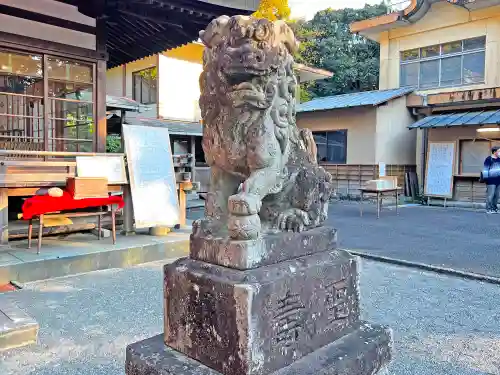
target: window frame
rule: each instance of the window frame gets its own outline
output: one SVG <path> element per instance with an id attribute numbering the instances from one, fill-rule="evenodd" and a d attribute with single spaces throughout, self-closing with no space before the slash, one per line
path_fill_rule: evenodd
<path id="1" fill-rule="evenodd" d="M 428 90 L 441 88 L 460 87 L 481 84 L 485 84 L 486 76 L 486 49 L 487 39 L 485 35 L 481 36 L 448 42 L 439 44 L 439 55 L 428 57 L 422 57 L 422 51 L 437 45 L 433 45 L 401 51 L 399 54 L 400 61 L 399 76 L 399 87 L 414 87 L 421 90 Z M 464 57 L 480 53 L 484 53 L 483 66 L 484 73 L 482 79 L 476 82 L 464 83 Z M 442 84 L 442 60 L 453 57 L 460 57 L 461 62 L 460 71 L 461 76 L 460 78 L 461 84 Z M 438 74 L 438 82 L 436 86 L 431 86 L 421 87 L 421 62 L 439 61 Z M 418 67 L 417 84 L 416 85 L 402 85 L 402 80 L 403 66 L 406 66 L 414 64 Z M 476 39 L 484 39 L 484 46 L 480 48 L 476 48 L 465 50 L 465 42 Z M 450 44 L 461 42 L 461 51 L 457 52 L 447 53 L 443 52 L 443 47 Z M 411 59 L 403 60 L 403 54 L 416 50 L 418 51 L 418 57 Z"/>
<path id="2" fill-rule="evenodd" d="M 463 153 L 464 143 L 472 143 L 479 142 L 488 144 L 488 150 L 490 151 L 493 146 L 500 146 L 500 137 L 498 138 L 486 139 L 466 138 L 462 138 L 457 141 L 459 141 L 458 174 L 460 176 L 478 176 L 482 170 L 475 172 L 463 172 Z M 489 151 L 485 158 L 490 155 Z"/>
<path id="3" fill-rule="evenodd" d="M 142 99 L 143 93 L 142 88 L 144 80 L 144 77 L 140 75 L 142 72 L 150 70 L 157 68 L 155 65 L 147 68 L 142 69 L 135 71 L 132 72 L 132 99 L 144 105 L 153 105 L 158 103 L 158 80 L 157 78 L 155 79 L 156 83 L 155 91 L 154 98 L 155 96 L 155 101 L 151 101 L 151 90 L 149 93 L 149 99 L 147 102 L 143 102 Z M 141 77 L 140 84 L 141 85 L 140 90 L 140 96 L 139 100 L 136 96 L 136 76 L 140 76 Z"/>
<path id="4" fill-rule="evenodd" d="M 92 151 L 88 152 L 76 151 L 82 154 L 97 152 L 98 137 L 97 126 L 97 80 L 97 65 L 95 60 L 86 59 L 45 51 L 21 49 L 5 47 L 1 47 L 0 52 L 22 55 L 36 55 L 41 57 L 42 72 L 41 81 L 43 85 L 43 91 L 42 95 L 19 94 L 14 95 L 26 98 L 36 98 L 42 100 L 44 110 L 42 114 L 38 116 L 23 116 L 26 118 L 43 120 L 43 137 L 26 136 L 25 139 L 43 139 L 43 151 L 49 151 L 49 144 L 59 141 L 65 142 L 68 141 L 76 143 L 78 151 L 80 143 L 85 142 L 92 143 Z M 48 59 L 59 59 L 80 64 L 90 66 L 92 82 L 86 84 L 92 87 L 92 101 L 66 99 L 50 96 L 49 84 L 50 78 L 48 73 L 49 69 Z M 91 140 L 72 138 L 58 138 L 50 135 L 50 126 L 51 120 L 62 120 L 51 117 L 49 112 L 50 108 L 48 106 L 51 101 L 60 101 L 90 103 L 92 107 L 93 135 Z M 0 92 L 0 94 L 7 96 L 12 95 L 12 93 L 6 92 Z M 0 117 L 3 116 L 8 117 L 9 113 L 0 113 Z M 6 137 L 0 139 L 0 141 L 11 141 Z M 75 83 L 84 83 L 82 82 L 72 82 Z M 19 75 L 13 75 L 14 77 Z"/>
<path id="5" fill-rule="evenodd" d="M 330 160 L 325 161 L 321 161 L 319 158 L 319 150 L 318 151 L 318 156 L 317 154 L 318 162 L 318 163 L 325 164 L 336 164 L 343 165 L 347 164 L 348 137 L 348 129 L 337 129 L 333 130 L 329 130 L 319 131 L 321 130 L 316 131 L 312 131 L 313 137 L 317 135 L 325 133 L 326 135 L 326 152 L 328 156 L 329 144 L 329 134 L 334 133 L 344 133 L 344 149 L 345 149 L 343 161 L 342 162 L 328 161 Z M 318 148 L 318 144 L 316 144 L 317 150 Z"/>

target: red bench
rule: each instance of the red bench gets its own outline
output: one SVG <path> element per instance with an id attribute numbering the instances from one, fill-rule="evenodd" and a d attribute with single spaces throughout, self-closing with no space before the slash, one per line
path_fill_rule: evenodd
<path id="1" fill-rule="evenodd" d="M 42 238 L 44 221 L 44 217 L 64 216 L 65 217 L 83 217 L 98 216 L 98 240 L 101 236 L 101 218 L 108 212 L 74 212 L 60 213 L 66 211 L 72 211 L 82 209 L 96 208 L 104 206 L 112 206 L 111 212 L 113 244 L 116 244 L 116 210 L 124 207 L 124 202 L 122 196 L 112 196 L 105 198 L 94 198 L 75 200 L 68 192 L 64 191 L 62 197 L 54 197 L 47 195 L 34 196 L 26 200 L 22 207 L 22 218 L 29 221 L 28 240 L 28 247 L 31 248 L 31 244 L 33 224 L 33 220 L 39 220 L 39 228 L 37 248 L 37 253 L 40 253 Z"/>

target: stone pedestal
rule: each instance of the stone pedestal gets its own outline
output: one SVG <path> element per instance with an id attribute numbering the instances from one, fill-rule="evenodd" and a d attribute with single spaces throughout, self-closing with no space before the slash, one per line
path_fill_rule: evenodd
<path id="1" fill-rule="evenodd" d="M 38 334 L 39 327 L 38 323 L 21 309 L 9 298 L 0 298 L 0 352 L 6 350 L 20 347 L 36 343 Z"/>
<path id="2" fill-rule="evenodd" d="M 261 240 L 235 242 L 214 238 L 203 238 L 195 232 L 191 240 L 191 259 L 182 259 L 165 267 L 164 281 L 165 299 L 164 335 L 131 345 L 127 350 L 127 375 L 166 374 L 260 375 L 277 374 L 373 374 L 391 359 L 391 333 L 389 329 L 360 322 L 358 273 L 355 259 L 346 252 L 336 249 L 336 231 L 330 228 L 318 228 L 304 233 L 287 233 L 263 236 Z"/>

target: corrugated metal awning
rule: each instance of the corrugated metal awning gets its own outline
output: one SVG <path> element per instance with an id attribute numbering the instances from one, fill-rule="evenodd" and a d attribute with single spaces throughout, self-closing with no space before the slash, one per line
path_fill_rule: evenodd
<path id="1" fill-rule="evenodd" d="M 134 100 L 130 99 L 126 97 L 121 97 L 106 95 L 106 104 L 107 110 L 121 110 L 138 112 L 141 110 L 143 110 L 148 107 Z"/>
<path id="2" fill-rule="evenodd" d="M 465 126 L 500 125 L 500 110 L 491 110 L 489 111 L 482 111 L 458 113 L 435 115 L 426 117 L 409 126 L 410 129 L 421 128 L 437 128 L 442 127 Z"/>
<path id="3" fill-rule="evenodd" d="M 408 94 L 414 91 L 414 88 L 402 88 L 387 90 L 370 91 L 347 94 L 318 98 L 301 104 L 297 106 L 297 113 L 320 111 L 363 106 L 376 106 L 397 98 Z"/>
<path id="4" fill-rule="evenodd" d="M 134 119 L 126 119 L 124 123 L 131 125 L 150 126 L 161 127 L 165 127 L 169 130 L 169 134 L 172 135 L 197 136 L 203 136 L 203 128 L 201 124 L 197 122 L 186 122 L 173 120 L 159 119 L 136 118 Z"/>

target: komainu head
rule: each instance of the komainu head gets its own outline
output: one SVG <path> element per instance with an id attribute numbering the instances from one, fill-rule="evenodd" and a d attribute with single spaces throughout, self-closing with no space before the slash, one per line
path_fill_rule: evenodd
<path id="1" fill-rule="evenodd" d="M 232 17 L 222 16 L 212 21 L 206 29 L 200 32 L 200 38 L 206 47 L 204 57 L 204 70 L 200 82 L 202 96 L 200 104 L 204 113 L 208 97 L 216 95 L 223 104 L 239 107 L 246 103 L 251 104 L 256 108 L 265 109 L 271 107 L 274 92 L 278 85 L 278 76 L 290 78 L 285 82 L 280 82 L 283 94 L 289 95 L 291 85 L 295 91 L 296 82 L 293 72 L 293 54 L 297 48 L 298 44 L 291 29 L 282 21 L 272 22 L 267 20 L 244 16 L 236 16 Z"/>
<path id="2" fill-rule="evenodd" d="M 200 32 L 201 39 L 208 49 L 223 57 L 219 67 L 226 76 L 244 79 L 256 75 L 266 75 L 277 69 L 296 51 L 298 44 L 291 29 L 283 21 L 272 22 L 265 19 L 257 19 L 252 17 L 238 16 L 230 17 L 222 16 L 212 21 L 205 31 Z"/>

